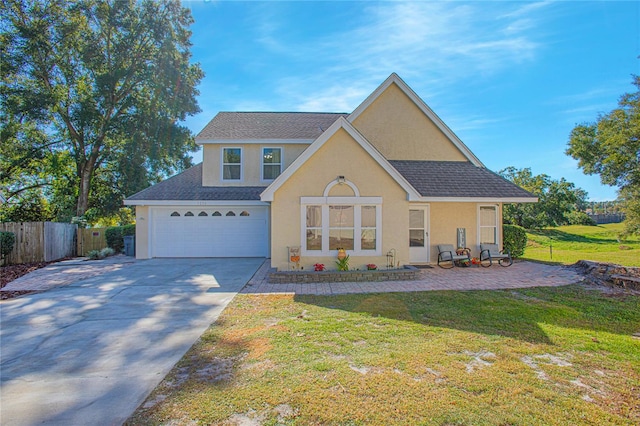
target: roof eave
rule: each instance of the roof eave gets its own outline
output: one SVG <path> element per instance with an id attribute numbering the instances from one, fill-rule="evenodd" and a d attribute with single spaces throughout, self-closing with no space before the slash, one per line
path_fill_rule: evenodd
<path id="1" fill-rule="evenodd" d="M 129 200 L 125 199 L 123 204 L 133 206 L 203 206 L 226 205 L 268 205 L 270 204 L 259 200 Z"/>
<path id="2" fill-rule="evenodd" d="M 425 202 L 462 202 L 485 203 L 533 203 L 538 202 L 538 197 L 442 197 L 422 196 L 414 201 Z"/>
<path id="3" fill-rule="evenodd" d="M 196 142 L 198 145 L 215 144 L 221 145 L 226 144 L 267 144 L 271 145 L 294 144 L 310 144 L 315 140 L 308 138 L 293 138 L 289 139 L 285 138 L 256 138 L 240 139 L 236 138 L 222 139 L 223 138 L 213 139 L 204 138 L 200 139 L 196 138 Z"/>

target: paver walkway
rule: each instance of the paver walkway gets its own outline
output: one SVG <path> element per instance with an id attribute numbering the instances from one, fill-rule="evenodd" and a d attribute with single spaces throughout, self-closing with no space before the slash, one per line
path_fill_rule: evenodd
<path id="1" fill-rule="evenodd" d="M 120 270 L 135 263 L 135 258 L 121 255 L 117 255 L 100 260 L 89 261 L 84 258 L 80 258 L 64 261 L 54 263 L 29 273 L 7 284 L 0 292 L 35 291 L 45 291 L 54 288 L 71 284 L 78 281 L 94 277 L 109 272 Z"/>
<path id="2" fill-rule="evenodd" d="M 420 270 L 420 280 L 412 281 L 361 282 L 325 283 L 299 284 L 273 284 L 268 282 L 268 274 L 271 270 L 268 258 L 240 293 L 258 294 L 283 293 L 329 295 L 338 294 L 430 291 L 435 290 L 488 290 L 567 285 L 582 281 L 583 277 L 571 268 L 524 261 L 515 262 L 511 267 L 502 267 L 497 265 L 487 268 L 479 267 L 444 269 L 437 267 Z"/>

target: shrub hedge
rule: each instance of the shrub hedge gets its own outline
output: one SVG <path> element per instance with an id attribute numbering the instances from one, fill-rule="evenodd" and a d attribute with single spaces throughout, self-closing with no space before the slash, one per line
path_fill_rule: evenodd
<path id="1" fill-rule="evenodd" d="M 108 247 L 112 248 L 116 253 L 121 253 L 124 249 L 124 243 L 123 236 L 135 235 L 135 224 L 130 225 L 109 227 L 105 230 L 105 236 Z"/>
<path id="2" fill-rule="evenodd" d="M 505 249 L 511 252 L 512 257 L 519 257 L 523 255 L 527 242 L 527 237 L 526 232 L 524 228 L 516 225 L 508 225 L 504 224 L 503 227 L 503 237 L 504 239 L 503 244 Z"/>

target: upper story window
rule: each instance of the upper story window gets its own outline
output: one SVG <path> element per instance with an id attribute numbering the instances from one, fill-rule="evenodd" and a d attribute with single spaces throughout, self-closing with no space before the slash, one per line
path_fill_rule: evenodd
<path id="1" fill-rule="evenodd" d="M 242 178 L 242 148 L 222 148 L 222 181 L 240 181 Z"/>
<path id="2" fill-rule="evenodd" d="M 262 148 L 262 180 L 272 180 L 279 176 L 282 171 L 282 148 Z"/>

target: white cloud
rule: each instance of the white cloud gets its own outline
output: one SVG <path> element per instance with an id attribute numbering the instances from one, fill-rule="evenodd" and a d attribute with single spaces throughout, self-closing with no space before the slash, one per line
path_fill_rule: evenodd
<path id="1" fill-rule="evenodd" d="M 533 5 L 481 3 L 405 2 L 377 2 L 364 7 L 361 19 L 356 20 L 353 28 L 318 36 L 309 44 L 292 46 L 289 50 L 297 52 L 298 56 L 305 59 L 313 70 L 307 78 L 284 78 L 278 82 L 278 92 L 289 96 L 299 109 L 351 111 L 380 83 L 392 72 L 398 72 L 421 95 L 447 92 L 447 86 L 464 79 L 481 78 L 533 60 L 542 44 L 537 39 L 538 12 L 550 3 L 537 3 Z"/>

